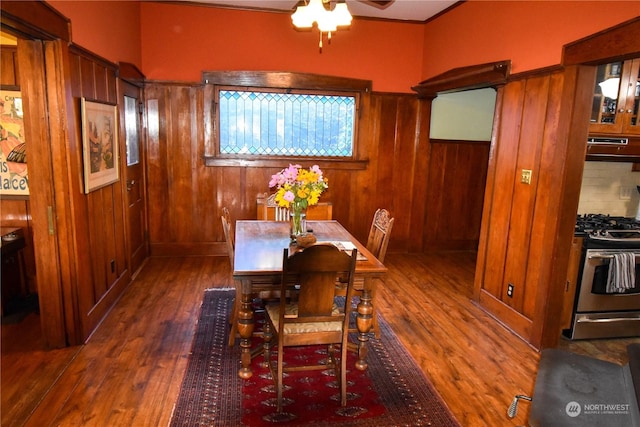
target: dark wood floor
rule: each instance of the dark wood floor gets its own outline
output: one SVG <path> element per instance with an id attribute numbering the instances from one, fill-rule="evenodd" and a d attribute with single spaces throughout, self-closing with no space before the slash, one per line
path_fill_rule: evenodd
<path id="1" fill-rule="evenodd" d="M 1 426 L 71 426 L 106 425 L 165 426 L 169 421 L 185 369 L 203 293 L 206 288 L 233 286 L 228 260 L 222 257 L 151 258 L 112 311 L 84 346 L 52 351 L 41 351 L 38 333 L 38 316 L 32 315 L 19 325 L 2 325 Z M 471 301 L 475 260 L 473 253 L 441 253 L 425 255 L 387 254 L 389 273 L 377 296 L 379 310 L 435 386 L 462 426 L 504 426 L 525 424 L 529 408 L 526 402 L 520 404 L 517 418 L 507 419 L 506 410 L 515 394 L 532 394 L 540 354 L 495 321 Z M 626 363 L 626 344 L 637 340 L 620 339 L 572 342 L 562 341 L 560 347 L 620 363 Z"/>

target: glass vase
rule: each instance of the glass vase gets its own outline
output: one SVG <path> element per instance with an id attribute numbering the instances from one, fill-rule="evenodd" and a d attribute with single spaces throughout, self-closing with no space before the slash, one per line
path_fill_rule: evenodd
<path id="1" fill-rule="evenodd" d="M 290 209 L 290 236 L 293 241 L 299 236 L 305 235 L 307 231 L 306 224 L 306 209 Z"/>

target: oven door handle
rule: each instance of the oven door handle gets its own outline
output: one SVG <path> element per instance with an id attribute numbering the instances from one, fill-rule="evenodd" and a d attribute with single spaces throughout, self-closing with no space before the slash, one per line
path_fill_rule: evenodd
<path id="1" fill-rule="evenodd" d="M 614 256 L 615 255 L 597 253 L 593 253 L 588 256 L 589 259 L 612 259 Z M 637 259 L 640 255 L 640 254 L 634 253 L 634 255 Z"/>
<path id="2" fill-rule="evenodd" d="M 595 319 L 589 318 L 580 318 L 576 319 L 576 323 L 612 323 L 621 322 L 636 321 L 640 321 L 640 317 L 618 317 L 614 318 L 599 318 Z"/>

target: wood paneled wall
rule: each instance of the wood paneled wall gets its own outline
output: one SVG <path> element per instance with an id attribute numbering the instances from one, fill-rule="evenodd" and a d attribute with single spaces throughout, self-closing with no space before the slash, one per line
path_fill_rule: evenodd
<path id="1" fill-rule="evenodd" d="M 466 250 L 476 250 L 478 246 L 490 145 L 488 141 L 453 141 L 431 140 L 431 150 L 427 199 L 428 210 L 424 236 L 425 236 L 425 250 L 441 250 L 445 249 Z"/>
<path id="2" fill-rule="evenodd" d="M 117 66 L 71 43 L 69 21 L 44 2 L 4 2 L 2 6 L 3 30 L 19 35 L 14 54 L 2 56 L 3 78 L 11 78 L 22 91 L 25 120 L 25 136 L 28 146 L 30 200 L 2 200 L 2 220 L 26 223 L 32 232 L 43 340 L 46 347 L 58 347 L 83 343 L 93 331 L 131 280 L 125 256 L 125 242 L 123 180 L 90 193 L 84 194 L 82 160 L 82 133 L 80 100 L 83 96 L 91 100 L 118 103 L 116 83 Z M 120 153 L 122 159 L 125 151 L 121 144 Z"/>
<path id="3" fill-rule="evenodd" d="M 476 298 L 488 311 L 537 348 L 556 345 L 560 333 L 559 320 L 580 187 L 580 178 L 585 156 L 590 97 L 586 90 L 593 80 L 593 68 L 569 67 L 560 71 L 544 73 L 511 81 L 499 89 L 494 134 L 494 147 L 489 164 L 481 238 L 475 282 Z M 532 171 L 531 184 L 522 182 L 521 174 L 524 169 Z M 512 295 L 508 294 L 508 285 L 514 286 Z"/>
<path id="4" fill-rule="evenodd" d="M 125 200 L 123 196 L 123 167 L 120 168 L 120 181 L 93 191 L 85 195 L 84 191 L 82 150 L 81 98 L 103 102 L 118 103 L 116 83 L 117 66 L 77 47 L 71 47 L 69 58 L 70 87 L 73 103 L 75 134 L 78 138 L 77 143 L 69 145 L 70 167 L 70 181 L 74 194 L 73 226 L 78 237 L 74 243 L 76 249 L 77 287 L 68 289 L 75 294 L 75 305 L 80 326 L 80 339 L 85 340 L 102 319 L 128 283 L 130 279 L 126 261 L 124 216 Z M 124 141 L 120 140 L 120 159 L 123 159 L 123 147 Z"/>
<path id="5" fill-rule="evenodd" d="M 322 167 L 329 180 L 329 188 L 322 196 L 322 200 L 333 202 L 333 217 L 343 224 L 358 239 L 365 241 L 375 209 L 382 207 L 388 209 L 396 219 L 389 251 L 420 252 L 427 248 L 424 242 L 430 242 L 429 249 L 477 248 L 483 194 L 478 188 L 483 188 L 488 154 L 486 145 L 455 144 L 446 162 L 439 153 L 436 161 L 429 162 L 431 147 L 442 147 L 435 152 L 441 153 L 449 144 L 428 144 L 428 122 L 430 103 L 418 100 L 415 95 L 372 93 L 363 95 L 359 118 L 358 147 L 360 158 L 368 160 L 365 170 L 348 170 L 328 165 Z M 256 202 L 258 194 L 268 191 L 270 176 L 297 159 L 283 159 L 280 167 L 222 166 L 206 166 L 204 161 L 205 105 L 211 101 L 203 85 L 154 82 L 146 84 L 145 91 L 148 131 L 149 235 L 153 255 L 190 254 L 225 255 L 224 238 L 220 221 L 222 206 L 228 207 L 233 220 L 256 218 Z M 450 231 L 461 224 L 477 229 L 442 237 L 442 230 Z M 427 227 L 432 216 L 440 228 Z M 455 238 L 465 242 L 449 244 Z M 474 220 L 468 221 L 470 213 Z"/>

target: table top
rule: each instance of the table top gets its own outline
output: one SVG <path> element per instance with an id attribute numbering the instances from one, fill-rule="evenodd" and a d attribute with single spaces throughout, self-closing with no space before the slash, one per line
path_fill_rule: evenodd
<path id="1" fill-rule="evenodd" d="M 290 247 L 289 226 L 288 222 L 254 220 L 238 220 L 235 227 L 234 277 L 238 279 L 250 276 L 268 276 L 279 275 L 282 270 L 282 263 L 283 249 Z M 307 228 L 312 230 L 318 242 L 340 242 L 347 246 L 351 243 L 357 248 L 359 255 L 356 265 L 356 276 L 367 276 L 374 277 L 383 276 L 388 269 L 337 221 L 331 220 L 329 221 L 307 221 Z M 362 259 L 361 255 L 367 259 Z"/>

